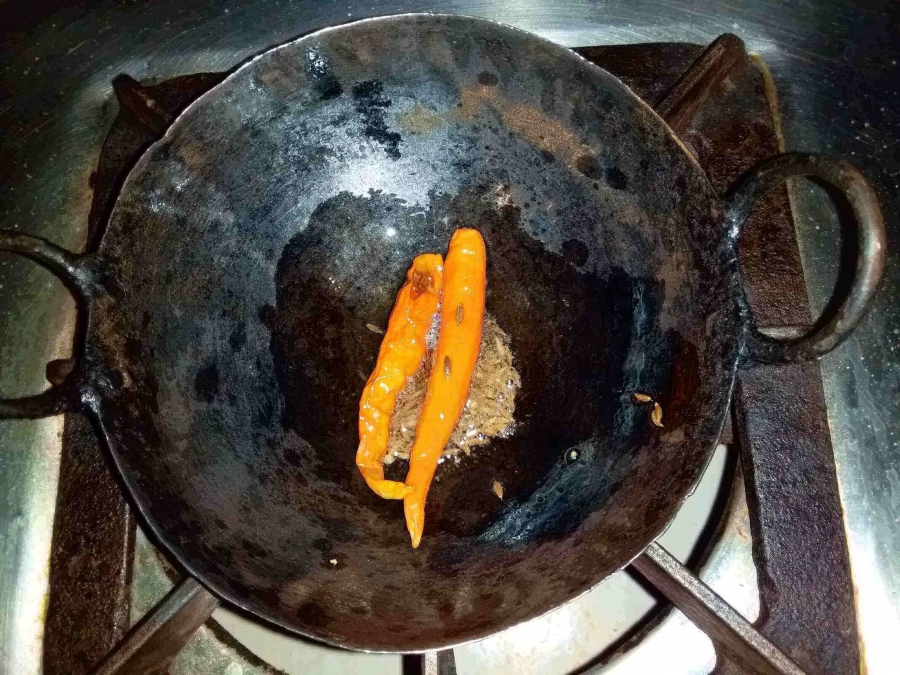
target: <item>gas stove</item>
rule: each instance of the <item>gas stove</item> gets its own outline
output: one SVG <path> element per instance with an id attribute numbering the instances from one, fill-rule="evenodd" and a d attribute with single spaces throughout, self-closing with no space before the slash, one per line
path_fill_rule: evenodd
<path id="1" fill-rule="evenodd" d="M 660 542 L 808 672 L 859 672 L 857 621 L 838 483 L 819 368 L 815 365 L 757 369 L 739 376 L 732 418 L 704 480 Z M 51 421 L 32 433 L 31 444 L 53 447 L 59 434 L 59 460 L 51 455 L 30 477 L 56 494 L 55 510 L 47 505 L 30 526 L 51 535 L 48 604 L 42 640 L 29 637 L 27 620 L 13 633 L 47 673 L 86 673 L 183 578 L 139 528 L 85 419 L 70 415 L 63 426 Z M 743 664 L 714 643 L 651 584 L 652 571 L 628 568 L 564 607 L 498 635 L 454 650 L 456 672 L 627 673 L 664 672 L 680 673 L 739 672 Z M 728 35 L 712 44 L 667 43 L 577 48 L 579 53 L 619 77 L 664 115 L 720 191 L 760 160 L 779 153 L 784 145 L 776 86 L 763 60 L 746 54 L 738 38 Z M 100 234 L 117 187 L 140 152 L 159 136 L 179 110 L 223 78 L 215 59 L 197 57 L 194 73 L 173 78 L 134 78 L 116 71 L 93 83 L 87 95 L 103 101 L 95 127 L 106 134 L 100 150 L 85 166 L 92 166 L 80 204 L 88 249 Z M 286 635 L 220 607 L 168 666 L 171 673 L 376 673 L 425 672 L 434 665 L 426 658 L 344 652 Z M 755 212 L 741 243 L 741 264 L 753 308 L 765 328 L 783 335 L 812 323 L 791 208 L 804 198 L 782 187 Z M 68 322 L 56 326 L 61 338 L 50 357 L 64 357 Z M 18 603 L 39 602 L 39 592 L 17 598 Z"/>

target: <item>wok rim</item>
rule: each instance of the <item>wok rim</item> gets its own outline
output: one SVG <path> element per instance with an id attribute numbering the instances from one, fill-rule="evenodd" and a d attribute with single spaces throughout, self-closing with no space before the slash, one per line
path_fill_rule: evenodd
<path id="1" fill-rule="evenodd" d="M 289 634 L 333 647 L 362 653 L 385 654 L 415 654 L 451 649 L 479 641 L 546 615 L 592 590 L 616 573 L 627 567 L 667 530 L 686 500 L 694 491 L 712 459 L 716 445 L 715 441 L 706 451 L 702 469 L 690 489 L 672 505 L 677 504 L 672 516 L 661 522 L 652 538 L 644 543 L 617 568 L 544 611 L 473 636 L 420 647 L 394 649 L 368 646 L 362 641 L 336 639 L 299 628 L 236 597 L 234 593 L 211 582 L 167 536 L 149 514 L 149 497 L 140 498 L 141 492 L 123 465 L 115 437 L 105 422 L 101 400 L 104 394 L 89 387 L 87 396 L 83 397 L 85 411 L 93 418 L 99 429 L 117 475 L 124 485 L 150 539 L 174 558 L 187 574 L 228 606 Z M 240 64 L 221 81 L 198 97 L 181 111 L 161 136 L 146 148 L 131 168 L 118 190 L 107 223 L 113 223 L 121 205 L 121 199 L 140 170 L 144 169 L 158 149 L 172 139 L 195 109 L 205 102 L 221 88 L 273 52 L 332 32 L 349 29 L 358 25 L 425 19 L 448 19 L 470 21 L 494 26 L 543 43 L 558 52 L 561 58 L 575 58 L 580 66 L 608 81 L 666 132 L 694 168 L 694 176 L 714 199 L 719 200 L 718 194 L 700 164 L 666 122 L 652 107 L 616 76 L 588 60 L 573 50 L 534 33 L 491 19 L 460 14 L 425 12 L 411 12 L 371 17 L 325 27 L 269 47 Z M 727 383 L 722 409 L 717 413 L 716 440 L 724 425 L 734 388 L 744 321 L 737 319 L 735 325 L 732 363 L 726 363 Z M 93 255 L 102 260 L 105 231 Z M 736 274 L 722 265 L 721 272 L 723 276 Z"/>

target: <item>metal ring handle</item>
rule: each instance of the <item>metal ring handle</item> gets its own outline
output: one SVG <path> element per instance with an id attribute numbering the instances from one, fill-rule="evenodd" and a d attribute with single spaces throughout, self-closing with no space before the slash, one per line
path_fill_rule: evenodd
<path id="1" fill-rule="evenodd" d="M 884 219 L 874 189 L 860 171 L 849 162 L 813 154 L 789 153 L 765 162 L 757 167 L 737 186 L 728 199 L 727 224 L 730 232 L 737 234 L 758 199 L 767 192 L 788 178 L 805 176 L 818 179 L 840 192 L 850 205 L 857 225 L 857 260 L 849 292 L 831 317 L 818 323 L 806 334 L 794 339 L 776 339 L 760 333 L 752 317 L 745 345 L 745 359 L 761 363 L 794 363 L 810 361 L 825 355 L 846 340 L 864 317 L 882 276 L 886 251 L 886 233 Z"/>
<path id="2" fill-rule="evenodd" d="M 93 287 L 93 274 L 82 258 L 43 239 L 22 233 L 0 230 L 0 250 L 19 254 L 31 259 L 52 272 L 61 280 L 79 301 L 86 301 Z M 76 409 L 78 404 L 78 388 L 75 384 L 77 369 L 60 383 L 52 385 L 48 390 L 36 395 L 10 399 L 0 399 L 0 419 L 29 418 L 39 418 L 58 414 Z"/>

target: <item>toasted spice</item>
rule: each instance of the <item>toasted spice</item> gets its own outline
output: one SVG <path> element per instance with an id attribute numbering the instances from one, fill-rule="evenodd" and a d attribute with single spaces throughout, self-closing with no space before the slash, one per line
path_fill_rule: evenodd
<path id="1" fill-rule="evenodd" d="M 663 417 L 663 410 L 661 406 L 658 402 L 655 402 L 653 406 L 652 410 L 650 414 L 650 419 L 654 426 L 659 428 L 663 428 L 664 426 L 662 421 Z"/>
<path id="2" fill-rule="evenodd" d="M 492 491 L 501 501 L 503 498 L 503 488 L 502 484 L 495 480 L 494 479 L 492 486 Z"/>
<path id="3" fill-rule="evenodd" d="M 509 344 L 509 337 L 499 326 L 490 314 L 486 313 L 479 356 L 476 362 L 467 403 L 443 453 L 444 458 L 470 454 L 473 447 L 486 444 L 494 437 L 507 435 L 513 428 L 516 396 L 521 385 L 521 379 L 514 366 Z M 423 366 L 408 382 L 397 401 L 384 463 L 389 464 L 397 459 L 408 459 L 429 375 L 430 358 L 426 357 Z"/>

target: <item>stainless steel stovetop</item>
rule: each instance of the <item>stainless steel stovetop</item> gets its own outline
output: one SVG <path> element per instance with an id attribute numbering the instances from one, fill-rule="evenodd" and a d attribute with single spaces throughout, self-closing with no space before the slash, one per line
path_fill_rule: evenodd
<path id="1" fill-rule="evenodd" d="M 510 23 L 570 46 L 658 41 L 708 42 L 725 30 L 736 32 L 769 64 L 781 95 L 787 147 L 845 155 L 858 162 L 881 188 L 889 227 L 897 226 L 896 190 L 900 163 L 893 153 L 897 135 L 896 22 L 884 11 L 863 11 L 835 3 L 801 11 L 759 1 L 738 8 L 715 8 L 699 3 L 512 4 L 456 3 L 439 7 L 407 3 L 304 5 L 274 2 L 236 3 L 223 6 L 162 2 L 89 11 L 12 3 L 0 7 L 0 53 L 0 166 L 5 166 L 0 203 L 0 227 L 20 227 L 77 250 L 83 241 L 91 199 L 89 176 L 114 113 L 108 82 L 121 71 L 142 79 L 226 70 L 254 52 L 310 29 L 368 15 L 434 9 L 478 15 Z M 822 364 L 857 597 L 858 621 L 868 673 L 894 672 L 900 655 L 895 636 L 900 634 L 900 453 L 895 412 L 900 391 L 900 323 L 897 306 L 899 274 L 889 260 L 888 278 L 879 305 L 858 336 Z M 50 539 L 54 513 L 61 420 L 0 424 L 0 673 L 39 673 Z M 45 362 L 66 355 L 73 314 L 67 295 L 54 280 L 21 263 L 0 257 L 0 391 L 8 396 L 41 390 Z M 596 620 L 611 581 L 559 612 L 539 629 L 490 639 L 457 656 L 461 669 L 500 661 L 509 672 L 544 663 L 535 673 L 584 666 L 604 630 L 612 643 L 628 628 L 628 621 Z M 703 653 L 705 637 L 676 613 L 653 636 L 627 659 L 612 663 L 610 672 L 708 672 L 710 649 Z M 817 192 L 797 186 L 794 208 L 807 280 L 815 307 L 828 296 L 835 269 L 834 227 Z M 729 523 L 735 534 L 706 565 L 704 578 L 751 618 L 759 605 L 739 497 Z M 301 664 L 318 672 L 399 672 L 400 658 L 351 655 L 352 662 L 331 662 L 331 650 L 309 645 Z M 133 606 L 137 614 L 166 584 L 155 556 L 139 540 Z M 211 635 L 194 648 L 205 653 L 208 672 L 266 672 L 252 660 L 229 653 L 241 651 Z M 224 616 L 220 621 L 254 651 L 275 638 Z M 489 659 L 537 643 L 546 649 L 525 657 L 536 660 Z M 680 541 L 667 544 L 685 556 L 691 548 L 691 527 Z M 715 477 L 709 474 L 710 494 L 719 489 Z M 59 335 L 59 340 L 43 343 L 44 335 Z"/>

